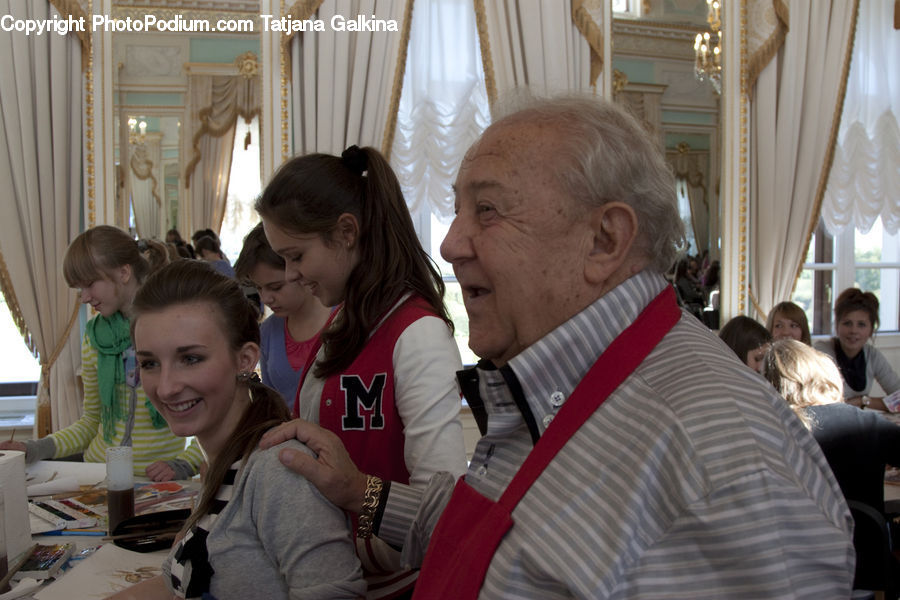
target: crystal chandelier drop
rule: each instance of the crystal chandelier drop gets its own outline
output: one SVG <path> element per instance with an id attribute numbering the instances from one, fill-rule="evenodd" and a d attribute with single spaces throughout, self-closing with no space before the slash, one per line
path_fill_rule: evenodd
<path id="1" fill-rule="evenodd" d="M 694 46 L 695 54 L 695 74 L 700 81 L 710 81 L 716 93 L 721 95 L 721 45 L 722 37 L 720 16 L 721 0 L 707 0 L 708 8 L 707 20 L 711 31 L 698 33 L 695 38 Z"/>

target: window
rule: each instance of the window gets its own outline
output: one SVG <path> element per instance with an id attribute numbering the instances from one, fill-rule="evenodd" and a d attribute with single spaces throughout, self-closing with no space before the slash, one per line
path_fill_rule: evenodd
<path id="1" fill-rule="evenodd" d="M 0 361 L 0 383 L 23 382 L 37 382 L 40 374 L 40 367 L 38 359 L 32 355 L 26 346 L 19 331 L 15 325 L 4 298 L 0 294 L 0 339 L 6 340 L 4 347 L 4 360 Z"/>
<path id="2" fill-rule="evenodd" d="M 643 0 L 611 0 L 612 4 L 612 11 L 615 17 L 628 17 L 637 18 L 641 16 Z"/>
<path id="3" fill-rule="evenodd" d="M 850 227 L 833 237 L 821 221 L 815 232 L 792 300 L 806 310 L 812 335 L 829 335 L 833 333 L 832 310 L 835 299 L 845 288 L 854 287 L 873 292 L 879 300 L 879 331 L 886 332 L 900 330 L 900 233 L 890 234 L 883 230 L 880 216 L 866 234 Z"/>
<path id="4" fill-rule="evenodd" d="M 684 226 L 687 247 L 694 253 L 699 255 L 701 251 L 695 239 L 692 214 L 688 188 L 688 181 L 681 177 L 676 178 L 676 191 L 679 213 Z"/>
<path id="5" fill-rule="evenodd" d="M 439 249 L 453 215 L 453 199 L 451 187 L 463 155 L 490 120 L 474 11 L 471 2 L 464 0 L 433 0 L 416 7 L 413 18 L 407 63 L 397 120 L 397 127 L 391 153 L 391 163 L 400 181 L 420 242 L 440 268 L 446 287 L 445 302 L 455 326 L 455 336 L 464 365 L 478 360 L 468 347 L 468 321 L 459 286 L 449 265 L 441 259 Z"/>
<path id="6" fill-rule="evenodd" d="M 449 230 L 449 224 L 444 224 L 432 214 L 430 226 L 430 236 L 431 244 L 429 252 L 438 266 L 442 274 L 446 288 L 444 300 L 455 327 L 454 334 L 460 353 L 464 365 L 476 364 L 478 358 L 468 346 L 469 331 L 468 326 L 468 319 L 463 300 L 461 288 L 454 275 L 451 265 L 440 256 L 440 245 Z"/>
<path id="7" fill-rule="evenodd" d="M 257 115 L 249 124 L 242 118 L 237 119 L 225 213 L 220 233 L 221 249 L 232 264 L 236 261 L 243 244 L 243 238 L 260 219 L 253 208 L 254 199 L 261 193 L 259 130 L 259 119 Z"/>

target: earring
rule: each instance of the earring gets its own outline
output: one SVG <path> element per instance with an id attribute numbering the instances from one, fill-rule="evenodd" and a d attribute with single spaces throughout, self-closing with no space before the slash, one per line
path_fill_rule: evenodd
<path id="1" fill-rule="evenodd" d="M 237 374 L 236 378 L 239 383 L 261 383 L 259 376 L 256 372 L 252 371 L 244 371 Z"/>

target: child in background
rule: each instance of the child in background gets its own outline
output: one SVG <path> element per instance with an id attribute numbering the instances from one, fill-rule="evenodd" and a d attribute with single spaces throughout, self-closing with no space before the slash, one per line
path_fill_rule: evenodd
<path id="1" fill-rule="evenodd" d="M 719 331 L 719 337 L 733 350 L 740 360 L 753 370 L 761 373 L 766 351 L 772 340 L 772 336 L 766 328 L 752 318 L 741 315 L 730 319 Z"/>
<path id="2" fill-rule="evenodd" d="M 88 322 L 82 345 L 82 378 L 84 390 L 83 416 L 72 425 L 38 440 L 0 443 L 0 448 L 25 451 L 27 461 L 66 457 L 83 451 L 85 462 L 105 462 L 106 447 L 124 445 L 133 447 L 134 473 L 158 481 L 191 478 L 203 460 L 199 447 L 193 442 L 186 450 L 184 440 L 174 435 L 158 412 L 152 407 L 141 386 L 130 334 L 130 319 L 133 299 L 141 282 L 153 271 L 152 265 L 164 265 L 168 260 L 166 248 L 160 243 L 148 240 L 136 241 L 123 231 L 114 227 L 102 225 L 83 232 L 69 246 L 64 259 L 63 272 L 69 286 L 78 289 L 83 303 L 89 304 L 99 313 Z"/>
<path id="3" fill-rule="evenodd" d="M 780 302 L 769 313 L 766 327 L 774 340 L 790 338 L 811 346 L 811 337 L 807 318 L 803 308 L 792 302 Z"/>
<path id="4" fill-rule="evenodd" d="M 268 244 L 261 222 L 246 235 L 239 258 L 235 264 L 235 272 L 240 280 L 249 280 L 258 291 L 260 299 L 273 313 L 260 326 L 261 341 L 260 369 L 263 383 L 277 390 L 285 400 L 289 408 L 293 407 L 300 377 L 312 349 L 318 343 L 318 335 L 331 313 L 331 309 L 323 305 L 297 280 L 285 279 L 285 260 L 275 253 Z"/>
<path id="5" fill-rule="evenodd" d="M 333 319 L 320 335 L 321 347 L 315 350 L 302 376 L 296 409 L 301 418 L 321 425 L 338 436 L 361 471 L 386 481 L 398 481 L 422 489 L 439 470 L 458 476 L 465 472 L 466 464 L 459 412 L 461 404 L 455 373 L 462 365 L 452 333 L 452 323 L 443 304 L 444 281 L 419 243 L 398 180 L 383 156 L 374 148 L 349 147 L 340 157 L 314 153 L 289 160 L 277 171 L 256 203 L 271 248 L 285 259 L 287 279 L 301 281 L 325 306 L 337 306 Z M 395 597 L 410 590 L 418 573 L 403 567 L 399 553 L 361 524 L 357 532 L 357 550 L 367 571 L 368 598 Z"/>
<path id="6" fill-rule="evenodd" d="M 259 331 L 254 307 L 249 304 L 237 282 L 196 261 L 176 261 L 151 276 L 136 296 L 133 332 L 141 373 L 148 396 L 178 436 L 196 436 L 209 462 L 201 497 L 164 563 L 162 574 L 121 592 L 112 598 L 171 599 L 175 597 L 199 598 L 211 596 L 221 600 L 312 598 L 360 598 L 366 586 L 354 551 L 348 516 L 326 500 L 305 480 L 284 469 L 277 457 L 281 447 L 259 452 L 257 444 L 264 431 L 288 419 L 289 413 L 278 393 L 261 384 L 253 371 L 259 356 Z M 290 441 L 286 446 L 312 453 L 300 443 Z"/>
<path id="7" fill-rule="evenodd" d="M 235 278 L 235 271 L 221 250 L 220 244 L 217 237 L 206 236 L 202 236 L 195 241 L 195 252 L 199 258 L 209 263 L 217 271 L 228 277 Z"/>

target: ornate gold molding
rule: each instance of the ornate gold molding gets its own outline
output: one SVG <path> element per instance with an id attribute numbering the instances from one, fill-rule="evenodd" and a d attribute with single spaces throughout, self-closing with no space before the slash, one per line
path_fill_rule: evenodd
<path id="1" fill-rule="evenodd" d="M 81 5 L 75 0 L 50 0 L 50 4 L 64 17 L 71 17 L 78 20 L 83 19 L 86 25 L 90 20 Z M 86 26 L 84 31 L 74 30 L 72 31 L 78 38 L 81 43 L 82 70 L 87 69 L 89 56 L 91 51 L 91 36 L 89 28 Z"/>
<path id="2" fill-rule="evenodd" d="M 478 32 L 486 90 L 490 107 L 493 107 L 497 99 L 496 78 L 493 66 L 491 51 L 484 0 L 473 0 L 476 18 L 476 27 Z"/>
<path id="3" fill-rule="evenodd" d="M 87 186 L 86 193 L 87 215 L 86 228 L 94 227 L 96 221 L 95 209 L 96 187 L 96 166 L 94 126 L 95 122 L 94 105 L 94 79 L 93 74 L 95 47 L 90 43 L 89 48 L 87 67 L 85 73 L 85 139 Z M 92 14 L 92 0 L 88 1 L 88 11 Z"/>
<path id="4" fill-rule="evenodd" d="M 312 18 L 320 7 L 324 0 L 298 0 L 285 12 L 284 8 L 285 4 L 284 0 L 281 1 L 281 16 L 285 17 L 290 15 L 291 19 L 304 20 Z M 285 65 L 285 71 L 288 81 L 292 78 L 292 74 L 290 48 L 290 44 L 294 36 L 298 34 L 298 31 L 287 31 L 282 34 L 281 41 L 282 54 Z"/>
<path id="5" fill-rule="evenodd" d="M 789 28 L 790 17 L 788 8 L 782 0 L 772 0 L 773 13 L 775 24 L 771 34 L 759 48 L 755 50 L 749 60 L 748 71 L 748 80 L 751 85 L 755 82 L 761 72 L 777 53 L 778 49 L 782 46 Z"/>
<path id="6" fill-rule="evenodd" d="M 618 69 L 613 69 L 613 82 L 612 89 L 613 95 L 621 93 L 626 87 L 628 83 L 628 78 L 626 74 Z"/>
<path id="7" fill-rule="evenodd" d="M 738 300 L 738 306 L 742 307 L 746 306 L 747 298 L 746 294 L 749 290 L 748 273 L 748 222 L 749 188 L 749 100 L 748 37 L 747 0 L 739 0 L 740 8 L 740 141 L 738 217 L 739 231 Z"/>
<path id="8" fill-rule="evenodd" d="M 596 23 L 585 5 L 586 0 L 572 0 L 571 9 L 573 23 L 585 39 L 589 45 L 591 54 L 590 63 L 590 76 L 589 83 L 593 87 L 602 71 L 603 61 L 603 37 L 602 30 Z"/>
<path id="9" fill-rule="evenodd" d="M 279 46 L 280 50 L 279 54 L 281 97 L 280 103 L 281 113 L 281 162 L 285 162 L 291 155 L 290 140 L 289 84 L 291 80 L 290 67 L 290 43 L 283 40 Z M 281 14 L 284 15 L 285 5 L 285 0 L 281 0 Z"/>
<path id="10" fill-rule="evenodd" d="M 260 67 L 257 56 L 255 53 L 249 51 L 237 56 L 234 62 L 238 69 L 240 75 L 248 79 L 249 79 L 260 74 Z"/>
<path id="11" fill-rule="evenodd" d="M 399 44 L 389 107 L 382 143 L 381 151 L 386 160 L 389 160 L 395 132 L 405 70 L 407 60 L 414 0 L 407 0 L 404 10 L 403 24 L 401 30 L 401 39 Z"/>

